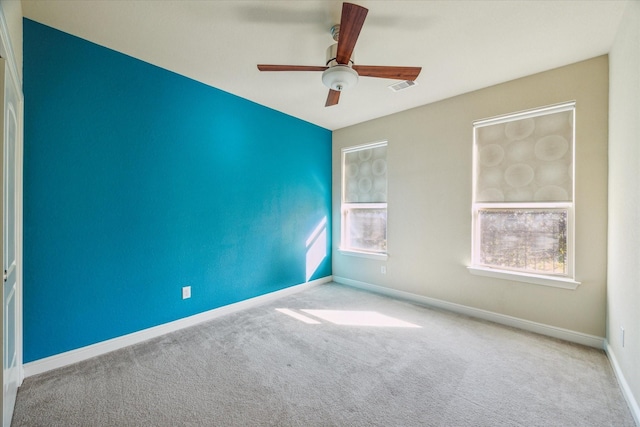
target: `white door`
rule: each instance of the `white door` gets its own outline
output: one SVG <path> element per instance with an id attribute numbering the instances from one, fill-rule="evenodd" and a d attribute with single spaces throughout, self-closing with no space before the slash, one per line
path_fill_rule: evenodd
<path id="1" fill-rule="evenodd" d="M 5 60 L 0 59 L 0 78 L 4 100 L 3 105 L 3 127 L 2 132 L 3 138 L 2 163 L 2 197 L 3 225 L 2 230 L 3 288 L 2 320 L 3 348 L 3 426 L 10 426 L 19 380 L 18 350 L 17 341 L 19 311 L 17 302 L 16 223 L 16 149 L 19 136 L 18 119 L 17 113 L 19 104 L 19 99 L 14 86 L 10 80 Z"/>

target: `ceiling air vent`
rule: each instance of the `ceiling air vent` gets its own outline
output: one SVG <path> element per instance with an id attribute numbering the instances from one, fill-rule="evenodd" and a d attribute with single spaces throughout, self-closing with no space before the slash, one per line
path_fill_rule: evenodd
<path id="1" fill-rule="evenodd" d="M 395 92 L 397 92 L 408 88 L 416 85 L 418 84 L 414 81 L 407 80 L 401 82 L 390 85 L 388 88 Z"/>

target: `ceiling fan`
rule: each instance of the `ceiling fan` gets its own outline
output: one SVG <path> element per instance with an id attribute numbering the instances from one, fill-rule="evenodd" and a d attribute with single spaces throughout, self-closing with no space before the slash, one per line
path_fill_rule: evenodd
<path id="1" fill-rule="evenodd" d="M 422 67 L 383 66 L 356 65 L 353 61 L 353 54 L 354 48 L 368 12 L 366 8 L 350 3 L 343 3 L 340 25 L 334 25 L 331 29 L 331 34 L 337 43 L 330 46 L 327 50 L 327 57 L 326 66 L 280 65 L 257 64 L 260 71 L 323 71 L 322 81 L 330 89 L 326 102 L 325 107 L 338 104 L 341 92 L 356 85 L 359 76 L 415 81 Z"/>

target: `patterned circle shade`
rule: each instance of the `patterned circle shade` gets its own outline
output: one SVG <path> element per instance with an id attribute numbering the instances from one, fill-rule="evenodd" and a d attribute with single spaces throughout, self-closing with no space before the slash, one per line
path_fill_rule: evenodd
<path id="1" fill-rule="evenodd" d="M 569 110 L 477 127 L 476 131 L 476 202 L 564 202 L 572 200 L 573 152 L 573 111 Z"/>
<path id="2" fill-rule="evenodd" d="M 387 203 L 387 145 L 382 145 L 350 152 L 345 152 L 345 203 Z"/>

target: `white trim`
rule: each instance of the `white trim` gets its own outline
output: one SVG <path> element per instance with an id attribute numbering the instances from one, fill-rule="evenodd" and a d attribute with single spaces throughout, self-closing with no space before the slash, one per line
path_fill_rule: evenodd
<path id="1" fill-rule="evenodd" d="M 528 283 L 565 289 L 574 290 L 582 283 L 570 278 L 562 276 L 553 276 L 539 275 L 521 272 L 502 270 L 488 267 L 468 266 L 467 268 L 470 273 L 474 275 Z"/>
<path id="2" fill-rule="evenodd" d="M 532 332 L 595 348 L 604 349 L 604 338 L 566 329 L 518 318 L 463 305 L 401 291 L 341 277 L 334 275 L 333 280 L 338 283 L 362 289 L 394 298 L 407 301 L 424 306 L 438 308 L 472 317 L 481 319 Z"/>
<path id="3" fill-rule="evenodd" d="M 366 149 L 370 149 L 388 145 L 388 140 L 380 140 L 380 141 L 369 143 L 367 143 L 355 146 L 346 147 L 341 150 L 343 154 L 352 152 L 359 151 Z"/>
<path id="4" fill-rule="evenodd" d="M 628 405 L 637 426 L 640 426 L 640 407 L 637 400 L 634 396 L 632 390 L 627 382 L 611 346 L 609 344 L 606 339 L 604 348 L 613 369 L 616 377 L 621 388 L 622 393 Z"/>
<path id="5" fill-rule="evenodd" d="M 23 290 L 23 170 L 24 106 L 24 98 L 21 75 L 19 71 L 3 8 L 0 6 L 0 55 L 6 59 L 10 78 L 18 98 L 16 107 L 18 140 L 15 149 L 16 162 L 15 169 L 16 179 L 15 183 L 16 211 L 16 268 L 16 306 L 17 326 L 16 337 L 18 380 L 18 387 L 22 384 L 24 377 L 23 354 L 23 312 L 22 308 Z"/>
<path id="6" fill-rule="evenodd" d="M 332 275 L 304 283 L 221 307 L 136 332 L 45 358 L 24 364 L 24 375 L 28 377 L 95 357 L 157 337 L 202 323 L 225 315 L 237 312 L 273 301 L 308 289 L 312 287 L 332 281 Z"/>
<path id="7" fill-rule="evenodd" d="M 364 258 L 374 259 L 384 261 L 388 260 L 388 254 L 386 253 L 362 252 L 344 248 L 339 248 L 338 251 L 341 255 L 352 256 Z"/>
<path id="8" fill-rule="evenodd" d="M 343 212 L 349 209 L 387 209 L 388 206 L 388 202 L 365 203 L 343 202 L 342 205 L 342 210 Z"/>
<path id="9" fill-rule="evenodd" d="M 573 202 L 560 201 L 556 202 L 492 202 L 485 202 L 473 203 L 477 209 L 493 209 L 498 210 L 521 209 L 535 210 L 537 209 L 541 210 L 560 209 L 571 209 Z"/>
<path id="10" fill-rule="evenodd" d="M 522 111 L 483 119 L 476 120 L 472 122 L 474 127 L 481 127 L 503 123 L 515 120 L 519 120 L 532 117 L 536 117 L 565 111 L 569 111 L 575 108 L 576 104 L 576 100 L 572 101 Z"/>

